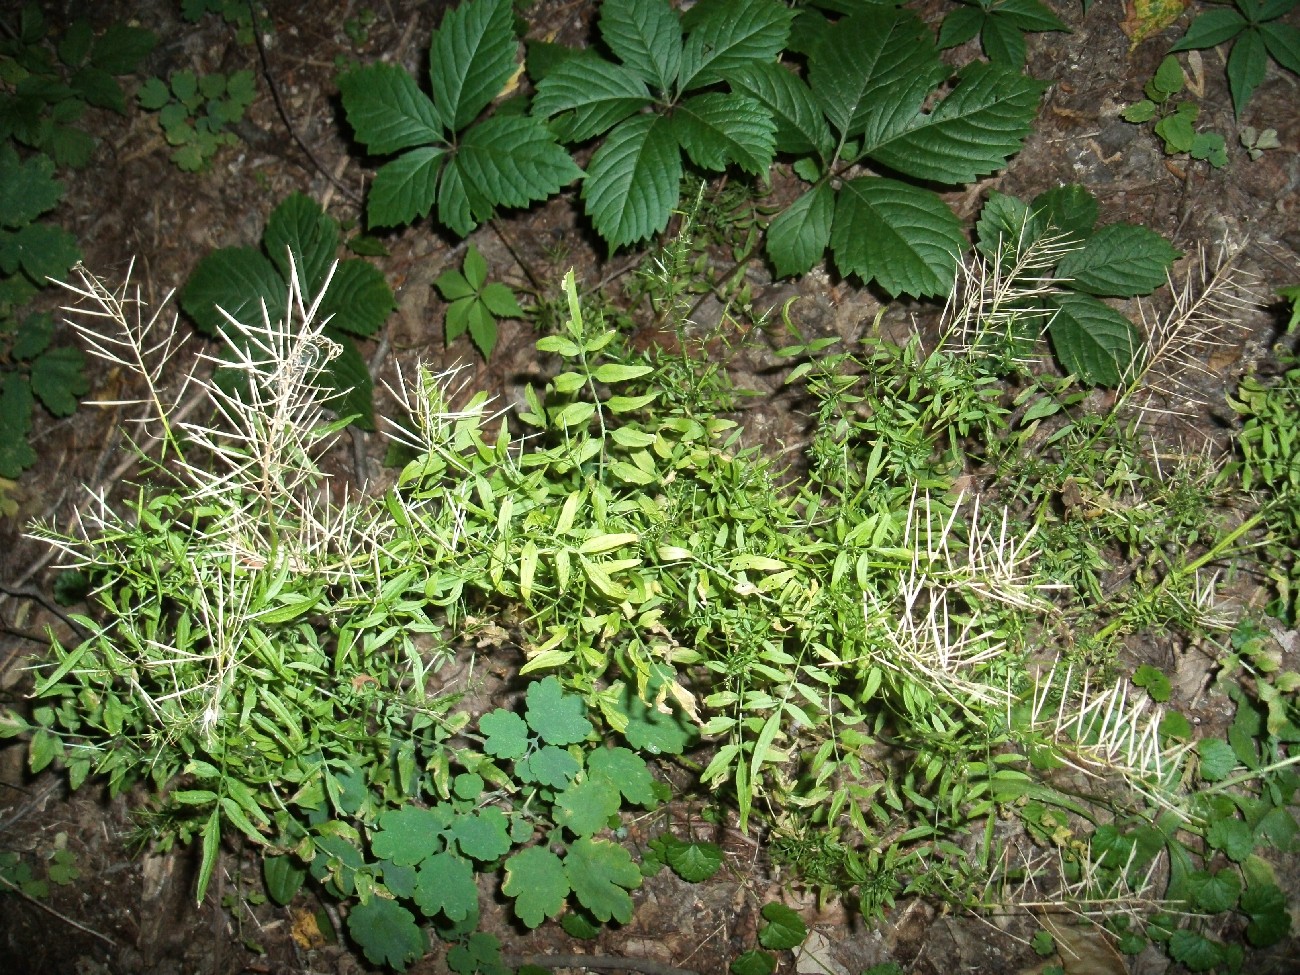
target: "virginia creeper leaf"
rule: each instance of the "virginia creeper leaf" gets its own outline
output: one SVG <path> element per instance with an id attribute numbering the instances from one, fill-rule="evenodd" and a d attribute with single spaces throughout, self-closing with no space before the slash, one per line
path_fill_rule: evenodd
<path id="1" fill-rule="evenodd" d="M 516 69 L 517 42 L 513 30 L 512 12 L 509 0 L 471 0 L 446 13 L 439 28 L 432 35 L 430 46 L 430 80 L 436 108 L 447 129 L 459 131 L 472 122 L 501 91 Z"/>
<path id="2" fill-rule="evenodd" d="M 682 30 L 677 14 L 665 0 L 606 0 L 601 6 L 599 27 L 602 39 L 619 60 L 638 78 L 665 93 L 670 91 L 680 69 L 682 53 Z"/>
<path id="3" fill-rule="evenodd" d="M 679 147 L 670 119 L 656 115 L 638 115 L 624 121 L 612 130 L 590 161 L 582 190 L 587 212 L 597 231 L 612 248 L 642 240 L 664 228 L 678 199 L 682 170 Z"/>
<path id="4" fill-rule="evenodd" d="M 679 90 L 686 91 L 728 79 L 731 73 L 752 63 L 774 60 L 785 46 L 794 11 L 775 0 L 701 0 L 692 8 L 688 21 L 689 32 L 684 46 L 678 80 Z"/>
<path id="5" fill-rule="evenodd" d="M 376 64 L 351 70 L 339 76 L 337 80 L 345 112 L 358 140 L 373 154 L 380 155 L 439 141 L 443 138 L 443 126 L 434 103 L 419 89 L 413 78 L 403 69 L 394 65 Z"/>
<path id="6" fill-rule="evenodd" d="M 712 92 L 686 99 L 674 112 L 672 121 L 677 139 L 696 165 L 706 169 L 723 170 L 732 162 L 751 174 L 765 176 L 771 164 L 774 153 L 774 123 L 768 114 L 755 102 L 743 95 Z"/>
<path id="7" fill-rule="evenodd" d="M 830 242 L 836 195 L 828 183 L 819 183 L 797 199 L 788 208 L 773 219 L 767 230 L 766 247 L 778 277 L 807 273 L 823 255 Z"/>
<path id="8" fill-rule="evenodd" d="M 447 153 L 445 149 L 436 147 L 421 147 L 405 153 L 380 168 L 376 174 L 367 201 L 367 216 L 371 228 L 389 227 L 412 222 L 429 214 L 437 194 L 438 180 Z"/>
<path id="9" fill-rule="evenodd" d="M 533 103 L 533 111 L 540 117 L 558 116 L 550 121 L 551 129 L 565 142 L 581 142 L 601 133 L 651 102 L 650 94 L 644 82 L 628 70 L 592 56 L 580 56 L 569 59 L 554 69 L 540 82 Z"/>
<path id="10" fill-rule="evenodd" d="M 796 75 L 775 62 L 762 62 L 749 65 L 733 73 L 730 80 L 732 89 L 751 97 L 766 109 L 775 124 L 775 146 L 777 151 L 794 154 L 816 153 L 822 160 L 828 159 L 834 149 L 833 138 L 824 116 L 807 85 Z"/>

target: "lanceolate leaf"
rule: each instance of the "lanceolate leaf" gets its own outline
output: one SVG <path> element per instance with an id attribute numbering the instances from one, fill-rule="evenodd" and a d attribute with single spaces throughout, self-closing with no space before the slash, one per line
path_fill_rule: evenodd
<path id="1" fill-rule="evenodd" d="M 433 147 L 421 147 L 407 152 L 385 165 L 376 173 L 367 201 L 367 217 L 372 228 L 397 226 L 428 215 L 437 194 L 438 178 L 447 154 L 445 149 Z M 444 216 L 443 222 L 451 226 Z"/>
<path id="2" fill-rule="evenodd" d="M 474 185 L 466 179 L 464 172 L 457 159 L 453 157 L 445 167 L 438 183 L 438 218 L 442 223 L 461 237 L 465 237 L 481 222 L 490 218 L 492 214 L 492 208 L 489 202 L 483 198 Z"/>
<path id="3" fill-rule="evenodd" d="M 1054 296 L 1052 302 L 1056 310 L 1047 328 L 1055 352 L 1063 367 L 1085 384 L 1112 387 L 1119 386 L 1139 347 L 1140 338 L 1133 324 L 1125 317 L 1093 297 L 1075 292 Z"/>
<path id="4" fill-rule="evenodd" d="M 689 98 L 678 107 L 672 117 L 675 132 L 682 146 L 697 165 L 707 169 L 722 170 L 732 163 L 755 175 L 766 175 L 774 154 L 774 122 L 759 104 L 742 95 L 712 92 Z"/>
<path id="5" fill-rule="evenodd" d="M 882 132 L 892 130 L 914 117 L 929 92 L 944 78 L 945 69 L 921 22 L 912 13 L 881 6 L 844 19 L 828 29 L 810 59 L 809 82 L 813 96 L 835 128 L 844 136 L 853 137 L 867 133 L 869 144 L 878 141 Z"/>
<path id="6" fill-rule="evenodd" d="M 646 238 L 665 227 L 678 197 L 682 170 L 679 147 L 669 119 L 652 115 L 639 115 L 624 121 L 612 131 L 591 159 L 582 192 L 587 211 L 598 233 L 614 248 Z"/>
<path id="7" fill-rule="evenodd" d="M 819 183 L 798 199 L 772 221 L 767 230 L 767 251 L 778 276 L 798 275 L 807 272 L 823 255 L 831 239 L 832 220 L 834 212 L 834 192 L 827 183 Z"/>
<path id="8" fill-rule="evenodd" d="M 981 33 L 981 46 L 991 62 L 1019 71 L 1025 63 L 1027 50 L 1025 38 L 1021 29 L 1004 17 L 995 17 L 986 20 Z"/>
<path id="9" fill-rule="evenodd" d="M 831 245 L 837 265 L 843 273 L 854 273 L 866 281 L 875 280 L 892 294 L 935 295 L 946 292 L 954 279 L 957 257 L 966 247 L 960 221 L 935 193 L 890 179 L 865 177 L 846 182 L 840 189 L 833 221 Z"/>
<path id="10" fill-rule="evenodd" d="M 691 11 L 686 23 L 689 31 L 683 52 L 678 82 L 679 90 L 684 91 L 726 80 L 735 72 L 753 63 L 774 60 L 785 46 L 794 11 L 775 0 L 701 0 Z"/>
<path id="11" fill-rule="evenodd" d="M 807 85 L 793 73 L 773 61 L 753 64 L 733 74 L 730 81 L 733 90 L 748 95 L 765 108 L 775 122 L 775 144 L 777 151 L 794 154 L 816 153 L 825 162 L 834 150 L 833 138 L 824 116 Z"/>
<path id="12" fill-rule="evenodd" d="M 1236 115 L 1240 117 L 1254 90 L 1264 79 L 1268 64 L 1268 55 L 1259 30 L 1251 29 L 1242 32 L 1234 42 L 1227 66 L 1230 89 Z"/>
<path id="13" fill-rule="evenodd" d="M 665 93 L 670 90 L 680 68 L 682 53 L 681 26 L 677 15 L 665 0 L 606 0 L 601 7 L 599 26 L 602 38 L 610 49 L 635 76 Z"/>
<path id="14" fill-rule="evenodd" d="M 1236 9 L 1214 9 L 1201 14 L 1193 21 L 1185 35 L 1170 50 L 1174 52 L 1212 47 L 1231 39 L 1246 27 L 1246 21 Z"/>
<path id="15" fill-rule="evenodd" d="M 563 141 L 580 142 L 603 132 L 651 102 L 650 94 L 644 81 L 629 70 L 590 55 L 571 58 L 551 71 L 538 85 L 538 90 L 533 102 L 533 111 L 540 117 L 560 116 L 551 122 L 551 127 Z"/>
<path id="16" fill-rule="evenodd" d="M 1281 66 L 1300 75 L 1300 28 L 1278 22 L 1269 22 L 1260 25 L 1259 32 L 1269 55 Z"/>
<path id="17" fill-rule="evenodd" d="M 876 161 L 907 175 L 947 183 L 971 182 L 1004 166 L 1008 157 L 1017 151 L 1032 125 L 1044 84 L 1009 69 L 985 63 L 972 64 L 960 73 L 960 85 L 931 112 L 920 116 L 904 129 L 883 133 L 879 142 L 868 141 L 864 152 Z"/>
<path id="18" fill-rule="evenodd" d="M 1165 282 L 1169 267 L 1181 255 L 1163 237 L 1148 228 L 1129 224 L 1112 224 L 1102 228 L 1090 237 L 1082 249 L 1066 256 L 1060 263 L 1057 274 L 1078 289 L 1095 295 L 1127 297 L 1150 293 Z"/>
<path id="19" fill-rule="evenodd" d="M 435 106 L 406 71 L 393 65 L 377 64 L 349 71 L 337 79 L 345 112 L 358 140 L 372 153 L 379 155 L 438 141 L 443 138 L 443 128 Z"/>
<path id="20" fill-rule="evenodd" d="M 517 42 L 513 32 L 511 5 L 509 0 L 471 0 L 446 14 L 438 30 L 434 32 L 430 46 L 430 82 L 439 114 L 448 129 L 459 130 L 470 124 L 501 91 L 516 69 Z"/>

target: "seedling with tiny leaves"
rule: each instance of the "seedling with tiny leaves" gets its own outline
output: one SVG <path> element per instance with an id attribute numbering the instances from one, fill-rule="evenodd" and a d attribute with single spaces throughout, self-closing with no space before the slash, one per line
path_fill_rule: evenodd
<path id="1" fill-rule="evenodd" d="M 427 216 L 436 205 L 438 222 L 463 238 L 501 206 L 520 207 L 551 196 L 582 174 L 540 120 L 516 113 L 503 113 L 480 119 L 491 102 L 503 93 L 516 71 L 517 44 L 510 0 L 474 0 L 448 12 L 431 39 L 429 54 L 430 95 L 401 67 L 377 63 L 341 74 L 338 81 L 346 116 L 358 140 L 375 156 L 401 153 L 378 170 L 368 197 L 367 214 L 371 227 L 395 226 Z"/>
<path id="2" fill-rule="evenodd" d="M 318 313 L 327 323 L 323 333 L 335 343 L 338 354 L 328 362 L 325 373 L 339 396 L 333 407 L 363 429 L 373 429 L 373 382 L 355 340 L 373 335 L 396 305 L 393 295 L 381 272 L 362 258 L 338 259 L 340 233 L 339 224 L 308 197 L 294 193 L 278 206 L 268 218 L 261 249 L 242 247 L 217 249 L 199 262 L 180 295 L 181 305 L 205 335 L 232 334 L 231 319 L 248 325 L 266 314 L 281 320 L 289 313 L 284 300 L 294 267 L 319 297 Z"/>
<path id="3" fill-rule="evenodd" d="M 1025 33 L 1070 30 L 1050 9 L 1036 0 L 961 0 L 962 6 L 946 15 L 938 36 L 939 48 L 944 49 L 955 47 L 979 36 L 982 50 L 991 62 L 1003 64 L 1014 69 L 1022 69 L 1026 59 Z"/>
<path id="4" fill-rule="evenodd" d="M 52 38 L 39 6 L 28 2 L 19 12 L 16 24 L 7 24 L 0 42 L 0 139 L 11 139 L 50 155 L 58 165 L 79 168 L 88 164 L 95 145 L 93 138 L 77 124 L 88 107 L 104 108 L 125 116 L 125 97 L 116 77 L 134 72 L 139 62 L 151 52 L 157 38 L 147 30 L 113 22 L 98 36 L 84 18 L 73 21 L 57 39 Z"/>
<path id="5" fill-rule="evenodd" d="M 222 146 L 238 144 L 238 137 L 227 128 L 240 121 L 256 96 L 256 84 L 252 70 L 239 70 L 230 75 L 215 72 L 199 76 L 188 70 L 173 72 L 167 81 L 152 77 L 139 90 L 137 98 L 141 107 L 158 113 L 158 122 L 168 143 L 176 147 L 170 159 L 181 171 L 194 172 L 206 169 Z"/>
<path id="6" fill-rule="evenodd" d="M 1239 140 L 1250 158 L 1254 161 L 1260 160 L 1265 151 L 1281 148 L 1281 144 L 1276 129 L 1270 127 L 1259 131 L 1253 126 L 1243 126 L 1239 134 Z"/>
<path id="7" fill-rule="evenodd" d="M 461 272 L 450 268 L 433 282 L 449 305 L 445 313 L 444 336 L 448 345 L 467 332 L 485 359 L 490 357 L 498 338 L 497 318 L 522 318 L 525 314 L 509 285 L 487 281 L 488 264 L 472 243 L 467 249 Z"/>
<path id="8" fill-rule="evenodd" d="M 1264 79 L 1270 59 L 1284 69 L 1300 75 L 1300 29 L 1280 20 L 1296 7 L 1298 0 L 1232 0 L 1232 7 L 1220 5 L 1197 15 L 1184 35 L 1171 50 L 1175 52 L 1211 48 L 1232 41 L 1232 48 L 1227 60 L 1226 70 L 1236 116 L 1240 118 L 1256 88 Z"/>
<path id="9" fill-rule="evenodd" d="M 1156 119 L 1153 130 L 1162 140 L 1165 153 L 1169 155 L 1187 154 L 1194 159 L 1207 161 L 1217 169 L 1227 164 L 1226 144 L 1222 135 L 1214 132 L 1196 131 L 1195 124 L 1201 108 L 1192 100 L 1173 102 L 1173 96 L 1184 89 L 1185 75 L 1176 57 L 1168 54 L 1164 59 L 1154 76 L 1145 86 L 1146 98 L 1126 107 L 1120 115 L 1128 122 L 1142 124 Z"/>

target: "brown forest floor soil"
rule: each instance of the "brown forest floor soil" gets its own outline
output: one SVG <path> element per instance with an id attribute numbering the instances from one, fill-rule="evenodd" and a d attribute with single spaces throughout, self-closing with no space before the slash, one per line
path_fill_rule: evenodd
<path id="1" fill-rule="evenodd" d="M 1150 133 L 1118 119 L 1182 28 L 1173 28 L 1131 51 L 1116 3 L 1104 0 L 1083 17 L 1076 5 L 1053 3 L 1074 32 L 1030 36 L 1030 73 L 1052 81 L 1033 134 L 1005 172 L 948 198 L 968 218 L 992 188 L 1026 198 L 1061 183 L 1081 182 L 1100 199 L 1103 222 L 1126 220 L 1153 226 L 1187 253 L 1229 239 L 1249 239 L 1241 264 L 1271 288 L 1300 281 L 1300 82 L 1272 66 L 1242 121 L 1277 129 L 1282 147 L 1251 163 L 1238 150 L 1220 52 L 1206 51 L 1202 125 L 1229 134 L 1231 165 L 1219 170 L 1167 161 Z M 242 929 L 222 901 L 257 887 L 252 853 L 229 848 L 205 904 L 193 904 L 194 860 L 189 852 L 139 854 L 127 846 L 132 827 L 125 800 L 109 801 L 94 787 L 70 795 L 60 776 L 25 776 L 23 746 L 11 743 L 0 754 L 0 846 L 40 862 L 59 846 L 74 851 L 79 880 L 53 889 L 43 906 L 0 894 L 0 971 L 12 973 L 104 973 L 360 972 L 367 967 L 343 947 L 321 945 L 303 932 L 304 911 L 261 907 L 241 913 Z M 223 150 L 207 173 L 186 175 L 173 167 L 152 114 L 95 117 L 100 144 L 90 167 L 73 177 L 58 216 L 80 241 L 88 268 L 112 281 L 135 259 L 137 278 L 156 299 L 183 284 L 198 259 L 214 247 L 255 243 L 269 211 L 291 191 L 307 191 L 341 219 L 358 221 L 360 211 L 291 141 L 271 99 L 257 54 L 212 17 L 195 27 L 181 21 L 173 2 L 84 4 L 97 24 L 125 18 L 155 30 L 162 39 L 147 72 L 254 69 L 260 89 L 236 147 Z M 890 959 L 918 975 L 1034 972 L 1043 963 L 1000 928 L 1032 933 L 1028 920 L 996 924 L 944 914 L 921 902 L 902 902 L 881 925 L 869 926 L 834 904 L 821 910 L 785 888 L 751 840 L 726 831 L 727 868 L 710 882 L 691 887 L 661 874 L 638 893 L 633 923 L 578 947 L 552 924 L 526 934 L 487 893 L 483 921 L 515 956 L 580 952 L 647 959 L 701 973 L 721 973 L 734 956 L 754 944 L 757 909 L 774 896 L 806 908 L 814 936 L 801 959 L 783 958 L 781 971 L 844 973 Z M 333 81 L 336 57 L 391 60 L 421 73 L 428 38 L 445 2 L 275 2 L 267 63 L 295 127 L 325 169 L 358 196 L 370 175 L 347 141 Z M 463 341 L 444 349 L 434 277 L 459 262 L 463 249 L 423 224 L 385 238 L 392 254 L 381 265 L 400 302 L 374 363 L 377 381 L 395 381 L 394 362 L 472 363 L 468 384 L 512 399 L 537 365 L 528 326 L 507 324 L 498 353 L 485 365 Z M 104 485 L 125 458 L 113 411 L 82 409 L 66 421 L 41 420 L 34 439 L 41 460 L 18 484 L 19 516 L 0 522 L 0 576 L 11 589 L 49 585 L 49 553 L 19 533 L 31 517 L 66 524 L 85 484 Z M 501 236 L 482 229 L 473 238 L 499 278 L 523 287 L 528 281 L 504 240 L 542 281 L 555 282 L 572 263 L 588 285 L 632 264 L 629 254 L 606 260 L 577 215 L 571 194 L 529 213 L 508 215 Z M 793 316 L 812 335 L 864 335 L 880 307 L 878 294 L 820 275 L 775 284 L 757 267 L 751 276 L 761 308 L 800 294 Z M 22 697 L 25 655 L 41 652 L 40 632 L 57 621 L 32 600 L 7 595 L 0 604 L 0 676 L 9 700 Z M 1246 370 L 1265 358 L 1279 321 L 1276 308 L 1252 314 L 1233 334 L 1233 346 L 1212 363 L 1219 386 L 1208 395 L 1217 405 Z M 545 0 L 528 9 L 536 33 L 576 44 L 587 36 L 595 4 Z M 758 406 L 746 417 L 752 437 L 771 443 L 798 438 L 792 410 Z M 358 479 L 383 486 L 381 438 L 362 434 L 351 457 Z M 900 331 L 935 320 L 935 307 L 898 301 L 887 310 L 883 327 Z M 1300 971 L 1292 943 L 1249 960 L 1252 973 Z M 120 375 L 96 365 L 90 399 L 118 399 Z M 741 361 L 739 384 L 772 393 L 780 378 Z M 343 25 L 368 7 L 376 15 L 363 42 L 350 41 Z M 1146 953 L 1129 970 L 1154 975 L 1168 964 Z M 934 23 L 949 5 L 930 0 L 916 5 Z M 83 4 L 46 4 L 54 23 Z M 436 950 L 413 971 L 444 972 Z M 1226 410 L 1216 405 L 1203 420 L 1212 426 Z M 266 949 L 260 956 L 245 949 L 244 938 Z"/>

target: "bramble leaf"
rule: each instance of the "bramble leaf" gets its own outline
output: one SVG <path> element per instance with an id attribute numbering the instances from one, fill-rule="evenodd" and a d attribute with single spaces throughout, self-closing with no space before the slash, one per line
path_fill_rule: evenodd
<path id="1" fill-rule="evenodd" d="M 1130 297 L 1151 292 L 1165 283 L 1168 269 L 1180 255 L 1162 236 L 1148 228 L 1130 224 L 1117 223 L 1104 226 L 1089 237 L 1083 248 L 1068 255 L 1060 263 L 1056 273 L 1081 291 L 1100 296 Z"/>
<path id="2" fill-rule="evenodd" d="M 53 177 L 55 166 L 54 161 L 44 154 L 37 154 L 21 162 L 12 144 L 0 145 L 0 225 L 12 228 L 22 227 L 57 205 L 64 192 L 64 185 Z"/>
<path id="3" fill-rule="evenodd" d="M 31 363 L 31 389 L 52 415 L 58 417 L 69 416 L 76 410 L 77 398 L 89 392 L 90 384 L 84 374 L 84 356 L 80 349 L 68 346 L 60 346 L 45 351 Z"/>
<path id="4" fill-rule="evenodd" d="M 679 146 L 670 119 L 657 115 L 637 115 L 622 122 L 611 131 L 590 161 L 582 189 L 586 210 L 598 232 L 612 248 L 642 240 L 664 228 L 678 199 L 682 170 Z"/>
<path id="5" fill-rule="evenodd" d="M 830 244 L 840 271 L 857 275 L 865 281 L 875 280 L 892 294 L 935 295 L 947 292 L 954 278 L 957 256 L 967 247 L 959 220 L 935 193 L 886 178 L 863 177 L 846 182 L 840 189 L 835 208 Z M 872 233 L 865 233 L 863 228 L 872 228 Z"/>
<path id="6" fill-rule="evenodd" d="M 301 193 L 293 193 L 278 205 L 268 217 L 263 239 L 267 254 L 286 281 L 290 278 L 291 268 L 288 254 L 292 251 L 304 294 L 317 295 L 334 260 L 339 241 L 339 225 L 311 198 Z"/>
<path id="7" fill-rule="evenodd" d="M 1093 297 L 1075 292 L 1053 296 L 1051 302 L 1055 311 L 1047 326 L 1053 349 L 1062 366 L 1086 385 L 1114 387 L 1120 384 L 1140 345 L 1141 339 L 1132 323 L 1125 317 Z"/>
<path id="8" fill-rule="evenodd" d="M 611 841 L 582 837 L 572 844 L 564 858 L 564 870 L 570 886 L 581 904 L 599 921 L 606 922 L 612 919 L 624 924 L 631 920 L 633 902 L 626 891 L 640 887 L 642 880 L 641 873 L 626 850 Z"/>
<path id="9" fill-rule="evenodd" d="M 515 900 L 514 911 L 527 927 L 536 929 L 546 918 L 556 916 L 562 909 L 570 889 L 562 861 L 545 847 L 530 847 L 505 860 L 505 879 L 501 890 Z"/>
<path id="10" fill-rule="evenodd" d="M 906 124 L 868 135 L 863 152 L 883 165 L 917 178 L 947 183 L 972 182 L 1003 167 L 1031 130 L 1040 96 L 1047 86 L 1010 69 L 986 63 L 974 63 L 958 72 L 959 86 L 927 114 L 922 114 Z"/>
<path id="11" fill-rule="evenodd" d="M 330 281 L 330 286 L 321 302 L 318 314 L 323 318 L 329 318 L 327 328 L 366 338 L 376 333 L 396 306 L 396 301 L 381 271 L 373 265 L 361 259 L 346 259 L 339 263 Z"/>
<path id="12" fill-rule="evenodd" d="M 387 965 L 400 972 L 405 971 L 408 964 L 422 957 L 428 950 L 428 941 L 423 929 L 416 925 L 414 915 L 393 901 L 376 896 L 368 902 L 358 903 L 349 913 L 347 919 L 349 934 L 362 948 L 368 960 L 377 965 Z"/>
<path id="13" fill-rule="evenodd" d="M 266 299 L 268 312 L 273 322 L 284 315 L 285 285 L 272 263 L 256 249 L 247 247 L 221 248 L 201 259 L 180 294 L 180 305 L 205 335 L 217 335 L 226 326 L 226 320 L 219 309 L 223 310 L 233 318 L 244 323 L 259 323 L 262 319 L 262 301 Z"/>

